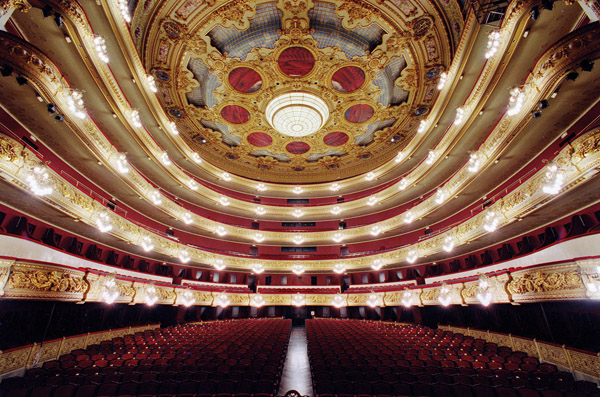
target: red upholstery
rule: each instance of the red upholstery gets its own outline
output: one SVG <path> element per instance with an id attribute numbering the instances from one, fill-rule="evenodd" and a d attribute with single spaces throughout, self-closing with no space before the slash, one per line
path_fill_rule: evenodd
<path id="1" fill-rule="evenodd" d="M 528 357 L 524 352 L 513 352 L 508 348 L 460 334 L 413 325 L 351 320 L 318 319 L 307 321 L 308 347 L 314 386 L 318 396 L 332 395 L 367 396 L 389 395 L 476 397 L 567 397 L 569 393 L 598 393 L 595 384 L 574 382 L 571 374 L 557 371 L 556 366 L 546 363 L 540 364 L 536 358 Z"/>
<path id="2" fill-rule="evenodd" d="M 229 396 L 238 395 L 267 397 L 275 393 L 278 385 L 291 329 L 291 321 L 280 319 L 262 319 L 256 320 L 219 321 L 151 330 L 103 342 L 99 345 L 92 345 L 63 356 L 58 360 L 45 363 L 42 367 L 28 370 L 24 378 L 16 378 L 0 383 L 0 396 L 23 397 L 155 396 L 167 397 L 185 395 L 192 396 Z"/>

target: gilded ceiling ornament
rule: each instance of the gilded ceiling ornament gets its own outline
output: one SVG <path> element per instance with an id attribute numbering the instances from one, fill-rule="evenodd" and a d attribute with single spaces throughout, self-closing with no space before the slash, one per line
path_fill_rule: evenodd
<path id="1" fill-rule="evenodd" d="M 405 68 L 401 73 L 399 77 L 395 80 L 394 85 L 403 89 L 409 91 L 416 89 L 418 85 L 418 70 Z"/>
<path id="2" fill-rule="evenodd" d="M 379 16 L 379 10 L 375 7 L 365 2 L 358 0 L 345 0 L 336 10 L 337 15 L 343 18 L 342 25 L 347 29 L 353 29 L 359 26 L 365 27 L 371 24 L 373 19 L 374 18 Z"/>
<path id="3" fill-rule="evenodd" d="M 431 16 L 426 16 L 416 20 L 412 24 L 412 33 L 414 40 L 418 40 L 425 36 L 433 26 L 433 22 Z"/>
<path id="4" fill-rule="evenodd" d="M 176 81 L 176 90 L 184 93 L 189 92 L 196 88 L 200 86 L 200 84 L 194 77 L 192 72 L 186 69 L 184 70 L 179 70 L 177 74 Z"/>
<path id="5" fill-rule="evenodd" d="M 249 20 L 255 16 L 255 5 L 253 1 L 236 1 L 234 0 L 225 5 L 218 8 L 211 13 L 207 23 L 216 22 L 225 27 L 234 27 L 240 30 L 246 30 L 249 26 Z"/>
<path id="6" fill-rule="evenodd" d="M 307 34 L 310 26 L 310 19 L 308 15 L 309 11 L 314 8 L 314 4 L 313 0 L 279 0 L 276 5 L 283 13 L 281 25 L 283 35 L 289 35 L 294 40 L 299 40 L 302 36 Z"/>

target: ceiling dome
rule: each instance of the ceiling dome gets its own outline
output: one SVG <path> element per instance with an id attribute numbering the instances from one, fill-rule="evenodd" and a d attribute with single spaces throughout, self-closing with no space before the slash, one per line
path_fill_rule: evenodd
<path id="1" fill-rule="evenodd" d="M 439 11 L 427 3 L 391 1 L 374 7 L 367 2 L 338 3 L 327 1 L 307 1 L 302 8 L 294 2 L 234 2 L 194 8 L 195 1 L 169 1 L 169 7 L 156 7 L 157 12 L 144 12 L 138 6 L 131 27 L 148 69 L 160 83 L 158 99 L 176 121 L 181 135 L 202 158 L 228 172 L 247 178 L 280 183 L 311 183 L 338 180 L 365 173 L 393 159 L 416 135 L 420 120 L 429 111 L 437 96 L 436 84 L 443 65 L 449 63 L 463 23 L 460 15 L 453 16 L 454 28 L 445 25 L 447 18 L 433 18 Z M 451 2 L 445 5 L 448 12 L 456 5 Z"/>

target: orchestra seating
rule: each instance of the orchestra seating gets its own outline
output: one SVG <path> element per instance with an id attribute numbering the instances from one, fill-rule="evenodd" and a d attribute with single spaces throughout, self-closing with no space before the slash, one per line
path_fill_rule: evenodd
<path id="1" fill-rule="evenodd" d="M 571 373 L 561 371 L 554 365 L 539 362 L 526 354 L 460 334 L 413 325 L 351 320 L 316 319 L 307 321 L 308 349 L 315 391 L 318 397 L 387 396 L 493 397 L 569 397 L 600 396 L 595 383 L 575 380 Z"/>
<path id="2" fill-rule="evenodd" d="M 277 390 L 291 330 L 291 321 L 282 319 L 252 319 L 248 320 L 218 321 L 176 326 L 162 329 L 149 330 L 89 346 L 84 350 L 76 350 L 53 361 L 45 362 L 41 367 L 28 369 L 24 376 L 5 379 L 0 384 L 0 397 L 79 397 L 102 396 L 186 396 L 207 397 L 217 395 L 221 397 L 234 396 L 273 396 Z"/>

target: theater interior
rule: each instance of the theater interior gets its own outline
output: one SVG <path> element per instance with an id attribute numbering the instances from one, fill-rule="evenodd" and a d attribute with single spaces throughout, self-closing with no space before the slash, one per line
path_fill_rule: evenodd
<path id="1" fill-rule="evenodd" d="M 493 397 L 600 397 L 600 63 L 600 0 L 0 0 L 0 397 L 144 396 L 149 397 L 368 397 L 372 396 Z"/>

